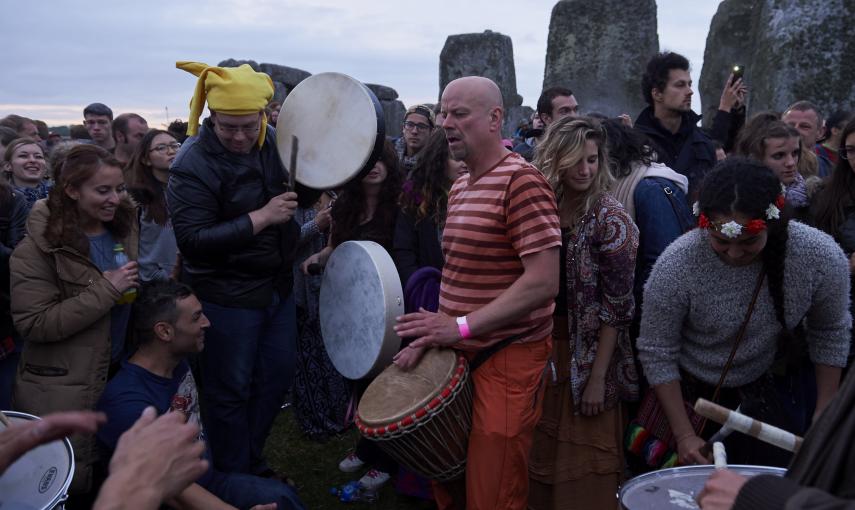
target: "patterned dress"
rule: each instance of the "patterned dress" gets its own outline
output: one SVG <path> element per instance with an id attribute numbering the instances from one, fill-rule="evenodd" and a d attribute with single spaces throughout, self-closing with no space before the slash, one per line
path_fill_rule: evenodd
<path id="1" fill-rule="evenodd" d="M 547 370 L 543 415 L 536 428 L 529 469 L 530 475 L 529 509 L 616 508 L 615 494 L 623 474 L 622 436 L 625 426 L 621 402 L 638 398 L 638 376 L 633 359 L 629 330 L 634 311 L 633 289 L 638 230 L 621 204 L 609 194 L 603 194 L 583 218 L 577 230 L 562 229 L 561 289 L 556 302 L 553 335 L 553 355 Z M 610 325 L 618 331 L 616 345 L 605 378 L 605 411 L 595 416 L 582 416 L 579 408 L 598 348 L 601 325 Z"/>
<path id="2" fill-rule="evenodd" d="M 342 432 L 348 425 L 347 411 L 352 392 L 351 383 L 335 369 L 325 349 L 319 322 L 319 297 L 321 276 L 305 276 L 298 267 L 308 257 L 324 248 L 326 244 L 326 235 L 319 231 L 314 221 L 317 213 L 314 208 L 298 208 L 294 218 L 302 226 L 294 268 L 294 289 L 297 312 L 298 329 L 296 371 L 294 382 L 294 393 L 296 417 L 304 433 L 314 439 L 324 439 L 328 436 Z"/>

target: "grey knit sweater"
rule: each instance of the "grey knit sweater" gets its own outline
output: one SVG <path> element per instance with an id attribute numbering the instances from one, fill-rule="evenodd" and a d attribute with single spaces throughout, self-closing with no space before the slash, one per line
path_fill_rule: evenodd
<path id="1" fill-rule="evenodd" d="M 641 329 L 637 344 L 644 373 L 652 386 L 680 379 L 679 368 L 711 385 L 716 384 L 732 347 L 732 342 L 745 316 L 762 264 L 759 260 L 746 267 L 731 267 L 721 261 L 710 246 L 707 231 L 695 229 L 674 241 L 659 257 L 645 285 Z M 849 310 L 850 283 L 848 262 L 842 251 L 830 236 L 804 224 L 790 222 L 784 280 L 785 296 L 785 316 L 788 327 L 793 329 L 804 316 L 811 360 L 816 363 L 843 367 L 849 349 L 851 320 Z M 777 336 L 781 330 L 768 289 L 768 276 L 762 288 L 753 314 L 725 382 L 724 387 L 740 386 L 758 379 L 771 365 L 775 355 Z"/>

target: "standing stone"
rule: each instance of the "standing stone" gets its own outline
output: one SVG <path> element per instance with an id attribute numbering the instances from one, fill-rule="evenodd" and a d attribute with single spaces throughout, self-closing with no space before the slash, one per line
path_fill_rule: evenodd
<path id="1" fill-rule="evenodd" d="M 384 112 L 385 131 L 386 137 L 396 138 L 402 135 L 402 126 L 406 112 L 406 108 L 402 102 L 398 100 L 398 95 L 397 91 L 390 87 L 376 84 L 365 84 L 372 91 L 380 102 Z"/>
<path id="2" fill-rule="evenodd" d="M 809 100 L 817 104 L 824 116 L 837 109 L 855 107 L 855 33 L 852 29 L 852 17 L 855 12 L 855 0 L 760 0 L 750 1 L 726 0 L 718 10 L 727 12 L 742 8 L 751 15 L 753 38 L 749 47 L 745 51 L 746 81 L 750 89 L 748 102 L 749 114 L 765 110 L 782 111 L 795 100 Z M 724 78 L 721 68 L 725 57 L 719 57 L 720 41 L 727 38 L 727 34 L 733 25 L 716 24 L 714 19 L 708 39 L 707 53 L 714 62 L 721 62 L 708 70 L 712 78 L 701 78 L 720 81 L 718 92 L 702 95 L 706 108 L 716 106 Z"/>
<path id="3" fill-rule="evenodd" d="M 439 74 L 439 85 L 440 95 L 448 83 L 458 78 L 469 76 L 482 76 L 493 80 L 501 91 L 506 112 L 522 105 L 522 98 L 517 92 L 512 42 L 510 37 L 487 29 L 484 33 L 461 34 L 448 36 L 440 55 Z M 503 131 L 506 137 L 516 127 L 509 124 L 509 116 L 506 115 Z"/>
<path id="4" fill-rule="evenodd" d="M 704 127 L 710 127 L 714 118 L 724 85 L 735 64 L 746 66 L 745 82 L 750 81 L 754 68 L 752 60 L 755 36 L 754 25 L 756 16 L 763 0 L 723 0 L 712 20 L 706 43 L 703 67 L 699 81 Z"/>
<path id="5" fill-rule="evenodd" d="M 640 88 L 640 83 L 647 61 L 659 51 L 657 27 L 657 11 L 655 0 L 602 0 L 594 2 L 587 0 L 561 0 L 553 7 L 550 21 L 543 87 L 561 86 L 571 88 L 583 112 L 597 112 L 610 116 L 628 113 L 633 117 L 646 106 Z"/>

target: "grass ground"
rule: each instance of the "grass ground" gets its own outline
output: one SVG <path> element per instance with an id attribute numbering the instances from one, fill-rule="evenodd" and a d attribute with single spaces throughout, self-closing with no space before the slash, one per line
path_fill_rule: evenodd
<path id="1" fill-rule="evenodd" d="M 342 509 L 347 508 L 381 510 L 393 509 L 400 510 L 426 510 L 435 508 L 433 503 L 396 494 L 392 481 L 379 492 L 379 497 L 374 503 L 342 503 L 330 493 L 330 488 L 337 487 L 362 476 L 363 472 L 343 473 L 337 469 L 338 463 L 355 445 L 359 435 L 354 428 L 339 436 L 330 439 L 323 443 L 310 440 L 304 437 L 294 417 L 293 408 L 289 407 L 281 412 L 267 443 L 267 458 L 270 464 L 277 472 L 286 473 L 300 486 L 299 494 L 307 509 L 316 510 Z"/>

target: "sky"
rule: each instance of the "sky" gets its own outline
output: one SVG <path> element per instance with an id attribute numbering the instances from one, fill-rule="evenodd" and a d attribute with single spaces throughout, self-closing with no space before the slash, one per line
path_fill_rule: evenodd
<path id="1" fill-rule="evenodd" d="M 50 125 L 81 123 L 83 106 L 96 101 L 109 105 L 115 113 L 136 112 L 147 118 L 150 127 L 160 127 L 177 117 L 186 120 L 195 77 L 173 67 L 177 60 L 193 60 L 215 65 L 226 58 L 247 59 L 296 67 L 314 73 L 332 71 L 345 73 L 365 82 L 383 84 L 396 89 L 406 106 L 419 102 L 435 102 L 439 93 L 438 58 L 448 35 L 492 30 L 512 37 L 518 90 L 527 105 L 534 105 L 541 90 L 550 17 L 555 0 L 203 0 L 191 1 L 180 0 L 0 0 L 0 38 L 4 46 L 3 75 L 0 79 L 0 117 L 13 113 L 45 121 Z M 692 64 L 692 78 L 698 83 L 707 31 L 718 4 L 716 0 L 658 0 L 659 47 L 685 54 Z M 694 109 L 700 112 L 700 99 L 696 89 Z"/>

